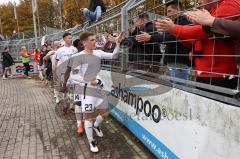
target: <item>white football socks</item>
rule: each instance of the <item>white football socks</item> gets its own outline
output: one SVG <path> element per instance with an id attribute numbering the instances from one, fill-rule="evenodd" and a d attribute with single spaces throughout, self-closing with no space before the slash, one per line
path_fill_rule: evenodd
<path id="1" fill-rule="evenodd" d="M 88 138 L 89 143 L 92 143 L 90 142 L 94 141 L 93 136 L 93 122 L 91 121 L 85 120 L 84 126 L 87 138 Z"/>
<path id="2" fill-rule="evenodd" d="M 83 115 L 81 110 L 81 106 L 80 106 L 76 104 L 75 105 L 75 115 L 77 122 L 77 126 L 80 126 L 82 123 L 83 119 Z"/>
<path id="3" fill-rule="evenodd" d="M 96 119 L 94 123 L 94 127 L 97 127 L 103 122 L 104 118 L 100 115 L 99 114 L 96 118 Z"/>

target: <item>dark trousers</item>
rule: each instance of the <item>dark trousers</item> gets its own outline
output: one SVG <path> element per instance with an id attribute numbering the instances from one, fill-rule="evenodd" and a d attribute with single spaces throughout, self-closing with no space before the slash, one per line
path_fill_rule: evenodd
<path id="1" fill-rule="evenodd" d="M 48 67 L 46 73 L 46 78 L 49 82 L 52 78 L 52 67 Z"/>
<path id="2" fill-rule="evenodd" d="M 25 68 L 24 73 L 27 77 L 28 75 L 29 70 L 30 72 L 30 67 L 29 63 L 23 63 L 23 64 Z"/>
<path id="3" fill-rule="evenodd" d="M 233 79 L 229 79 L 228 77 L 224 78 L 212 78 L 212 79 L 208 77 L 197 77 L 196 81 L 202 83 L 210 84 L 210 80 L 211 81 L 211 85 L 213 85 L 223 87 L 232 89 L 236 89 L 237 87 L 238 78 L 234 77 Z"/>

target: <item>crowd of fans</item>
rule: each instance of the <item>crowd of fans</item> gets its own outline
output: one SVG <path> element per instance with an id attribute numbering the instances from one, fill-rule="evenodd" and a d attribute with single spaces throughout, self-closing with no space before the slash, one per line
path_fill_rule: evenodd
<path id="1" fill-rule="evenodd" d="M 167 3 L 166 4 L 167 17 L 163 17 L 153 21 L 155 25 L 152 25 L 152 21 L 149 20 L 147 13 L 141 13 L 136 19 L 129 30 L 133 40 L 133 45 L 129 50 L 130 57 L 129 55 L 130 62 L 135 61 L 140 62 L 141 65 L 148 61 L 152 62 L 156 59 L 159 63 L 159 58 L 162 58 L 158 48 L 160 44 L 166 44 L 164 60 L 164 64 L 167 65 L 167 75 L 183 79 L 189 79 L 189 75 L 194 76 L 197 82 L 205 83 L 228 88 L 236 89 L 239 80 L 238 75 L 237 59 L 239 59 L 239 43 L 237 30 L 237 26 L 239 23 L 240 3 L 236 0 L 221 0 L 217 1 L 207 0 L 199 0 L 200 8 L 185 12 L 183 12 L 180 1 L 174 0 Z M 153 56 L 151 60 L 149 60 L 149 56 Z"/>

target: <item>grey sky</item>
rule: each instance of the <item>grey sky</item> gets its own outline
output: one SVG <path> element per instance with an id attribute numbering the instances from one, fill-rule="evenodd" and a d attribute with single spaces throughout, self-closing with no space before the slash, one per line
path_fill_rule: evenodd
<path id="1" fill-rule="evenodd" d="M 14 2 L 14 0 L 0 0 L 0 4 L 11 2 Z M 18 5 L 19 1 L 19 0 L 15 0 L 15 1 Z"/>

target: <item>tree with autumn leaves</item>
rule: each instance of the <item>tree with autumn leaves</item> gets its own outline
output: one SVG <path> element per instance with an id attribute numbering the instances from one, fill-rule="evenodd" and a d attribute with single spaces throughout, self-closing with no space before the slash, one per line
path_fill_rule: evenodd
<path id="1" fill-rule="evenodd" d="M 59 9 L 58 0 L 37 0 L 38 12 L 36 16 L 38 18 L 40 28 L 46 27 L 60 28 L 60 22 L 62 17 L 63 24 L 63 28 L 66 29 L 72 27 L 83 22 L 84 22 L 84 18 L 79 9 L 84 7 L 88 7 L 89 0 L 61 0 L 62 4 L 61 6 L 62 14 L 61 18 L 59 14 Z M 19 26 L 19 31 L 22 32 L 29 31 L 33 30 L 32 7 L 32 0 L 20 0 L 20 3 L 16 7 L 17 15 Z M 12 35 L 14 30 L 17 31 L 17 21 L 14 17 L 14 4 L 10 3 L 0 5 L 0 14 L 1 22 L 0 26 L 2 29 L 4 35 Z M 123 1 L 123 0 L 104 0 L 104 2 L 107 6 L 110 5 L 110 1 L 113 3 L 117 4 Z"/>
<path id="2" fill-rule="evenodd" d="M 81 8 L 88 7 L 90 0 L 37 0 L 38 9 L 36 15 L 39 28 L 42 29 L 47 26 L 47 27 L 58 28 L 62 28 L 60 23 L 62 20 L 63 28 L 65 29 L 73 27 L 78 24 L 82 24 L 85 20 L 82 14 L 79 9 Z M 32 0 L 20 0 L 20 3 L 16 7 L 17 14 L 19 26 L 19 32 L 33 31 L 32 6 Z M 1 21 L 0 26 L 3 33 L 0 34 L 7 35 L 12 35 L 14 30 L 17 31 L 17 21 L 14 17 L 14 5 L 9 2 L 8 4 L 4 4 L 0 5 L 0 19 Z M 103 0 L 106 6 L 117 5 L 125 0 Z M 150 0 L 146 0 L 146 5 L 148 9 L 152 7 L 156 1 Z M 59 11 L 60 7 L 62 12 L 62 16 L 60 16 Z M 62 1 L 61 5 L 57 5 L 59 1 Z M 180 0 L 187 2 L 192 0 Z"/>

